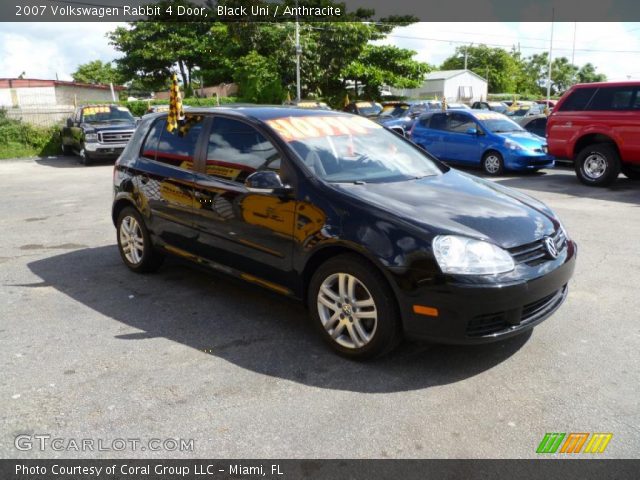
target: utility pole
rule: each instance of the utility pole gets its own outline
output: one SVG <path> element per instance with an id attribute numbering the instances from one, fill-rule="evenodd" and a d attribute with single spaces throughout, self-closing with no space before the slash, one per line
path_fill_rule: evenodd
<path id="1" fill-rule="evenodd" d="M 549 59 L 548 68 L 547 91 L 547 105 L 549 104 L 551 89 L 551 84 L 552 62 L 552 48 L 553 38 L 554 24 L 555 10 L 556 9 L 552 8 L 551 34 L 550 38 Z"/>
<path id="2" fill-rule="evenodd" d="M 300 67 L 300 59 L 302 51 L 300 44 L 299 27 L 298 17 L 297 12 L 298 8 L 298 4 L 297 0 L 296 1 L 296 10 L 295 39 L 296 47 L 295 45 L 296 53 L 296 98 L 298 102 L 301 100 L 301 90 Z"/>
<path id="3" fill-rule="evenodd" d="M 571 61 L 572 65 L 575 64 L 575 54 L 576 36 L 577 26 L 577 22 L 574 22 L 574 29 L 573 42 L 572 55 L 572 59 Z"/>

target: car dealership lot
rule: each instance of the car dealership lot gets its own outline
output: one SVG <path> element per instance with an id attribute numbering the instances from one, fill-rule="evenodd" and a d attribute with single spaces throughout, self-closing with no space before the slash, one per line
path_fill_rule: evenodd
<path id="1" fill-rule="evenodd" d="M 340 358 L 323 345 L 311 327 L 302 306 L 263 289 L 216 274 L 205 273 L 173 259 L 156 274 L 141 277 L 127 270 L 118 255 L 110 216 L 112 165 L 79 166 L 74 158 L 53 158 L 34 161 L 0 161 L 0 182 L 2 249 L 0 256 L 0 341 L 2 346 L 0 386 L 0 457 L 17 457 L 263 457 L 532 457 L 545 432 L 613 432 L 605 457 L 638 457 L 640 446 L 639 384 L 640 358 L 639 293 L 640 184 L 621 177 L 612 188 L 601 190 L 579 185 L 572 170 L 560 169 L 541 174 L 504 176 L 495 181 L 530 192 L 553 208 L 579 245 L 578 265 L 565 306 L 531 333 L 499 344 L 471 347 L 407 344 L 385 358 L 361 364 Z M 66 439 L 133 439 L 194 439 L 193 452 L 112 451 L 96 452 L 15 450 L 15 436 L 45 434 Z"/>

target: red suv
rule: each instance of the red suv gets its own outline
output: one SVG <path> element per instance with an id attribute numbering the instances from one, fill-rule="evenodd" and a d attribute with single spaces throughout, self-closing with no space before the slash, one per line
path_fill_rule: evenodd
<path id="1" fill-rule="evenodd" d="M 617 177 L 620 171 L 632 179 L 640 179 L 640 82 L 605 82 L 575 85 L 564 94 L 549 117 L 546 130 L 549 152 L 556 157 L 574 160 L 576 174 L 582 183 L 593 186 L 604 186 L 612 183 Z"/>

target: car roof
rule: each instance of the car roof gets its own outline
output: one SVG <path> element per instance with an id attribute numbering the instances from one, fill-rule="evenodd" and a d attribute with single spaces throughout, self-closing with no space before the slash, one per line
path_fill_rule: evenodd
<path id="1" fill-rule="evenodd" d="M 520 124 L 523 126 L 529 123 L 534 120 L 542 118 L 548 118 L 546 117 L 548 116 L 543 113 L 542 114 L 538 114 L 529 116 L 522 119 Z"/>
<path id="2" fill-rule="evenodd" d="M 278 118 L 287 117 L 310 116 L 351 116 L 351 114 L 343 112 L 331 110 L 324 110 L 304 108 L 299 108 L 288 106 L 229 106 L 207 107 L 193 107 L 189 108 L 188 113 L 197 115 L 201 114 L 224 113 L 240 117 L 251 118 L 263 121 Z M 149 116 L 162 116 L 167 114 L 167 112 L 150 113 Z"/>
<path id="3" fill-rule="evenodd" d="M 121 105 L 114 103 L 93 103 L 91 104 L 82 104 L 78 105 L 79 108 L 92 107 L 103 107 L 107 106 L 112 107 L 120 107 Z M 123 107 L 126 108 L 126 107 L 127 106 Z"/>
<path id="4" fill-rule="evenodd" d="M 630 86 L 640 86 L 640 81 L 622 81 L 608 82 L 610 81 L 605 82 L 583 83 L 574 85 L 572 88 L 577 88 L 600 87 L 607 87 Z"/>

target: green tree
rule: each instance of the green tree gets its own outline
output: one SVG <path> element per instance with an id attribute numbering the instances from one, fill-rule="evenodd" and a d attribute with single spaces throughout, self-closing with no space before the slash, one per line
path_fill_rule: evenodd
<path id="1" fill-rule="evenodd" d="M 359 58 L 353 61 L 343 69 L 342 75 L 344 79 L 356 81 L 356 88 L 359 83 L 364 86 L 364 92 L 367 98 L 377 99 L 380 95 L 380 90 L 383 85 L 387 85 L 402 88 L 413 88 L 418 87 L 423 83 L 424 74 L 431 70 L 430 65 L 413 60 L 414 51 L 391 46 L 366 45 Z"/>
<path id="2" fill-rule="evenodd" d="M 240 93 L 243 98 L 255 103 L 280 103 L 283 99 L 283 90 L 282 85 L 277 75 L 276 69 L 273 63 L 263 56 L 254 51 L 237 60 L 237 66 L 234 75 L 234 79 L 240 88 Z"/>
<path id="3" fill-rule="evenodd" d="M 182 17 L 180 22 L 171 22 L 172 17 L 166 13 L 170 5 L 175 13 L 177 5 L 192 6 L 196 5 L 185 0 L 165 0 L 154 5 L 160 6 L 160 15 L 150 17 L 148 21 L 132 22 L 126 27 L 119 27 L 108 34 L 111 44 L 125 55 L 116 61 L 119 69 L 126 78 L 131 79 L 138 78 L 142 83 L 150 88 L 160 88 L 165 87 L 173 69 L 177 67 L 186 93 L 191 94 L 191 79 L 197 67 L 205 68 L 215 63 L 220 52 L 211 48 L 210 35 L 213 23 L 204 21 L 200 15 L 189 18 Z"/>
<path id="4" fill-rule="evenodd" d="M 467 58 L 467 68 L 475 73 L 488 80 L 488 90 L 490 93 L 503 92 L 512 92 L 516 90 L 518 77 L 520 72 L 520 65 L 518 60 L 508 52 L 501 48 L 494 48 L 483 45 L 476 46 L 463 46 L 457 47 L 455 53 L 444 61 L 441 67 L 442 70 L 450 70 L 463 69 L 465 62 L 465 54 Z"/>
<path id="5" fill-rule="evenodd" d="M 114 68 L 111 62 L 103 62 L 99 60 L 95 60 L 84 64 L 79 65 L 74 73 L 72 73 L 72 77 L 75 82 L 94 84 L 108 84 L 111 82 L 117 84 L 121 82 L 121 76 L 115 67 Z"/>
<path id="6" fill-rule="evenodd" d="M 596 72 L 596 67 L 590 63 L 585 63 L 578 71 L 576 76 L 578 83 L 589 83 L 606 81 L 608 77 L 604 74 Z"/>

